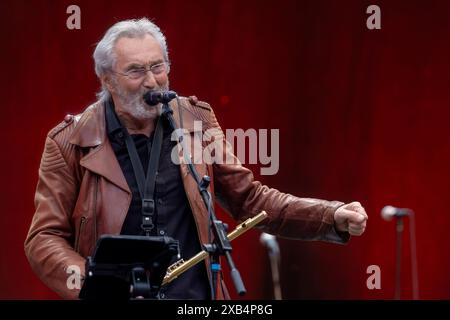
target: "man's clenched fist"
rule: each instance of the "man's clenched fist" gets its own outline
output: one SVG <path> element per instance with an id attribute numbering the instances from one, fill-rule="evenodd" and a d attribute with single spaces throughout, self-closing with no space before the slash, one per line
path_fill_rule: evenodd
<path id="1" fill-rule="evenodd" d="M 351 235 L 360 236 L 365 230 L 368 217 L 366 211 L 359 202 L 352 202 L 339 207 L 336 211 L 334 217 L 335 223 L 335 227 L 338 231 L 345 232 L 349 232 Z"/>

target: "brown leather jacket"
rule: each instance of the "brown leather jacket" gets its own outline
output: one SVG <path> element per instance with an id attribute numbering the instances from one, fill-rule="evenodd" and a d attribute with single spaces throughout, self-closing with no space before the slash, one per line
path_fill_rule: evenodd
<path id="1" fill-rule="evenodd" d="M 92 253 L 98 237 L 104 234 L 119 234 L 131 200 L 131 192 L 106 135 L 104 104 L 96 102 L 76 117 L 68 117 L 48 134 L 39 170 L 39 177 L 35 198 L 36 209 L 25 244 L 25 251 L 32 268 L 43 282 L 62 297 L 68 299 L 76 299 L 79 293 L 78 289 L 69 289 L 66 283 L 69 276 L 66 269 L 72 265 L 78 266 L 84 275 L 85 258 Z M 200 175 L 208 174 L 212 177 L 211 191 L 218 203 L 239 222 L 264 210 L 270 215 L 263 224 L 263 230 L 282 237 L 307 240 L 319 240 L 343 243 L 348 241 L 349 234 L 337 234 L 334 228 L 334 211 L 343 203 L 306 198 L 299 198 L 268 187 L 254 180 L 251 171 L 242 166 L 226 146 L 228 142 L 224 139 L 223 152 L 236 161 L 236 164 L 201 164 L 195 165 Z M 215 139 L 223 138 L 223 133 L 210 106 L 194 99 L 180 98 L 180 108 L 175 102 L 171 103 L 175 120 L 192 135 L 194 134 L 194 121 L 202 121 L 203 130 L 215 128 Z M 180 168 L 185 190 L 196 222 L 200 243 L 208 243 L 208 218 L 206 209 L 193 179 L 189 176 L 187 166 L 181 163 Z"/>

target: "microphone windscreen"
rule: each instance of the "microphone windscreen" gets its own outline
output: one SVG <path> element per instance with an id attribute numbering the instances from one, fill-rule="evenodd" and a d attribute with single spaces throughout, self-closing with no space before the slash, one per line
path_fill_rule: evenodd
<path id="1" fill-rule="evenodd" d="M 392 220 L 396 213 L 396 208 L 392 206 L 388 205 L 389 206 L 385 206 L 381 211 L 381 215 L 384 220 L 388 221 Z"/>

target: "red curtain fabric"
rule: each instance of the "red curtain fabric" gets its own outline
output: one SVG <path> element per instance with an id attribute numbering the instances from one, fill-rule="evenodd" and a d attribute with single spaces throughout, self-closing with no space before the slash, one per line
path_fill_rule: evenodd
<path id="1" fill-rule="evenodd" d="M 0 209 L 0 298 L 56 298 L 33 274 L 24 256 L 23 244 L 34 210 L 33 199 L 40 159 L 47 131 L 61 121 L 67 113 L 79 113 L 94 100 L 99 84 L 94 73 L 92 55 L 94 47 L 108 27 L 120 20 L 145 16 L 154 20 L 166 34 L 172 63 L 171 87 L 182 95 L 194 95 L 212 104 L 223 129 L 280 129 L 280 168 L 275 176 L 260 176 L 258 165 L 251 165 L 257 179 L 271 186 L 295 195 L 345 201 L 361 200 L 369 215 L 367 232 L 360 238 L 353 238 L 347 246 L 281 239 L 281 283 L 285 299 L 391 299 L 394 295 L 395 251 L 395 223 L 381 220 L 380 209 L 387 204 L 415 209 L 417 224 L 418 265 L 421 299 L 450 299 L 450 259 L 447 248 L 450 217 L 446 203 L 450 173 L 449 106 L 450 98 L 450 4 L 446 1 L 297 1 L 236 1 L 76 1 L 81 10 L 81 30 L 68 30 L 66 8 L 74 1 L 15 0 L 0 2 L 1 111 L 0 130 L 4 144 L 1 160 Z M 235 260 L 248 290 L 247 299 L 272 299 L 270 270 L 265 250 L 258 242 L 259 233 L 253 230 L 233 242 Z M 407 222 L 404 236 L 402 298 L 412 299 Z M 377 4 L 381 9 L 381 30 L 367 30 L 367 6 Z M 381 270 L 381 290 L 368 290 L 366 268 L 377 264 Z M 226 277 L 232 296 L 236 298 L 232 282 Z M 231 223 L 222 210 L 219 217 Z"/>

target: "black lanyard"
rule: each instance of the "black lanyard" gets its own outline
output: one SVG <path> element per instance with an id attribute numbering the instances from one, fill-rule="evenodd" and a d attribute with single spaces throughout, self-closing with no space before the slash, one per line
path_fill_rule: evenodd
<path id="1" fill-rule="evenodd" d="M 154 135 L 152 147 L 148 146 L 150 151 L 150 156 L 147 171 L 146 179 L 144 181 L 144 170 L 136 149 L 135 143 L 127 131 L 125 135 L 126 139 L 125 140 L 128 152 L 136 179 L 139 191 L 142 201 L 142 222 L 141 227 L 147 236 L 150 236 L 150 233 L 154 228 L 155 201 L 154 197 L 156 177 L 158 173 L 159 161 L 161 152 L 163 137 L 163 122 L 160 116 L 157 122 L 156 130 Z"/>

